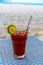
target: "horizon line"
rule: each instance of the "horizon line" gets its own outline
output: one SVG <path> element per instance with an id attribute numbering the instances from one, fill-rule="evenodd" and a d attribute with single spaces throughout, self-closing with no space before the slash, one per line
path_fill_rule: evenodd
<path id="1" fill-rule="evenodd" d="M 17 4 L 28 5 L 43 5 L 43 3 L 31 3 L 25 2 L 27 3 L 23 2 L 0 2 L 0 4 Z"/>

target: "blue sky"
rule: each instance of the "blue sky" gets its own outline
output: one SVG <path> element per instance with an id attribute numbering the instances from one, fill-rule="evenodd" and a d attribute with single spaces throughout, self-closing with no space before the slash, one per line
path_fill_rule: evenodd
<path id="1" fill-rule="evenodd" d="M 37 3 L 42 3 L 43 1 L 43 0 L 5 0 L 3 1 L 10 2 L 26 2 Z"/>
<path id="2" fill-rule="evenodd" d="M 24 4 L 29 3 L 41 4 L 43 5 L 43 0 L 0 0 L 0 3 L 26 3 Z"/>
<path id="3" fill-rule="evenodd" d="M 0 2 L 27 2 L 38 3 L 42 3 L 43 1 L 43 0 L 0 0 Z"/>

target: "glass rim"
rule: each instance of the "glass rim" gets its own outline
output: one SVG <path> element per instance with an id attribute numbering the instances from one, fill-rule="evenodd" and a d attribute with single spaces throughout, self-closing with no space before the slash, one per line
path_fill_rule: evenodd
<path id="1" fill-rule="evenodd" d="M 25 30 L 20 30 L 15 32 L 28 32 L 28 30 L 26 28 Z"/>

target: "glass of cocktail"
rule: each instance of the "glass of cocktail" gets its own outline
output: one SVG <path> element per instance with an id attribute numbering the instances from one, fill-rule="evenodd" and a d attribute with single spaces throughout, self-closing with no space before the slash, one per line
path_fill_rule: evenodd
<path id="1" fill-rule="evenodd" d="M 15 57 L 19 58 L 23 58 L 25 55 L 25 49 L 27 37 L 27 31 L 26 30 L 24 31 L 19 31 L 12 35 L 11 36 L 13 46 L 13 50 L 15 55 Z"/>
<path id="2" fill-rule="evenodd" d="M 27 19 L 18 18 L 20 19 L 16 20 L 16 25 L 14 22 L 14 24 L 9 26 L 8 28 L 8 32 L 11 33 L 11 37 L 13 48 L 13 52 L 15 57 L 18 58 L 24 58 L 25 57 L 25 53 L 26 43 L 28 35 L 28 29 L 30 21 L 29 20 L 29 24 Z M 30 19 L 31 21 L 31 18 Z"/>

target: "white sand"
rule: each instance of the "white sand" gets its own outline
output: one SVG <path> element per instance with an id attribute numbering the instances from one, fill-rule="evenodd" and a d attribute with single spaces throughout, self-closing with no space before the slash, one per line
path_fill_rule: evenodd
<path id="1" fill-rule="evenodd" d="M 28 35 L 30 35 L 28 36 L 32 35 L 36 36 L 39 40 L 43 41 L 43 30 L 38 30 L 34 29 L 36 30 L 30 28 L 29 31 Z M 10 36 L 7 32 L 5 33 L 1 36 L 0 34 L 0 37 L 2 39 L 6 39 L 10 37 Z"/>
<path id="2" fill-rule="evenodd" d="M 9 38 L 11 36 L 7 33 L 7 27 L 8 25 L 13 23 L 16 24 L 17 22 L 16 21 L 18 21 L 18 19 L 17 19 L 18 17 L 20 17 L 20 15 L 17 16 L 17 14 L 14 15 L 14 14 L 12 14 L 10 13 L 10 14 L 0 13 L 0 38 L 4 39 Z M 43 41 L 43 16 L 42 16 L 41 15 L 39 16 L 39 14 L 35 15 L 35 19 L 34 16 L 33 17 L 34 19 L 31 21 L 30 29 L 29 29 L 29 35 L 35 35 L 37 38 L 40 39 L 41 41 Z M 25 17 L 27 17 L 27 21 L 25 21 L 25 25 L 24 25 L 24 23 L 22 24 L 23 26 L 27 25 L 27 23 L 28 23 L 29 19 L 30 16 L 29 16 L 29 12 L 28 15 L 26 14 L 24 16 L 21 15 L 23 17 L 25 16 Z M 1 19 L 1 18 L 3 18 Z M 13 18 L 11 19 L 11 18 Z M 16 15 L 16 16 L 15 16 Z M 16 17 L 17 17 L 17 18 Z"/>
<path id="3" fill-rule="evenodd" d="M 39 40 L 43 41 L 43 30 L 31 29 L 29 30 L 30 34 L 28 35 L 35 35 Z"/>

